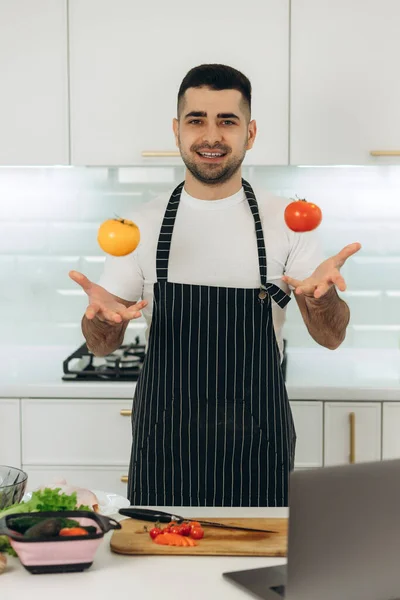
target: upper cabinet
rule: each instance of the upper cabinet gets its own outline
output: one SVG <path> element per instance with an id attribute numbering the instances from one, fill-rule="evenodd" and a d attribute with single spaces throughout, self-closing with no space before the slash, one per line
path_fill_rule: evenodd
<path id="1" fill-rule="evenodd" d="M 42 165 L 69 164 L 68 134 L 68 79 L 67 0 L 0 0 L 0 62 L 1 82 L 0 105 L 0 165 Z"/>
<path id="2" fill-rule="evenodd" d="M 320 165 L 325 164 L 387 164 L 391 162 L 400 162 L 400 79 L 398 75 L 400 51 L 400 0 L 292 0 L 291 23 L 291 143 L 290 164 Z M 387 158 L 390 153 L 397 154 L 397 158 Z M 383 153 L 383 157 L 370 154 Z"/>
<path id="3" fill-rule="evenodd" d="M 288 124 L 289 0 L 247 0 L 245 11 L 237 10 L 230 0 L 205 0 L 196 7 L 183 0 L 140 2 L 129 0 L 69 0 L 71 149 L 71 162 L 75 165 L 119 165 L 142 164 L 149 160 L 142 153 L 153 152 L 161 160 L 166 160 L 170 152 L 177 153 L 171 123 L 176 114 L 177 93 L 182 79 L 191 68 L 202 63 L 226 63 L 242 71 L 249 77 L 253 87 L 253 105 L 252 116 L 257 122 L 258 136 L 252 150 L 247 153 L 245 164 L 288 165 Z"/>

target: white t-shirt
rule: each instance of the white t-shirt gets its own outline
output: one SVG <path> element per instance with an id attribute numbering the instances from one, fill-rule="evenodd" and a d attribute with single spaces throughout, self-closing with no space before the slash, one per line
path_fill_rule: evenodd
<path id="1" fill-rule="evenodd" d="M 173 232 L 169 261 L 168 282 L 210 286 L 242 288 L 257 288 L 260 284 L 260 278 L 254 220 L 243 189 L 228 198 L 210 201 L 197 199 L 191 196 L 183 189 Z M 147 323 L 147 338 L 153 310 L 153 286 L 156 281 L 156 251 L 160 228 L 171 193 L 159 196 L 125 218 L 134 220 L 140 230 L 141 237 L 140 244 L 134 252 L 124 257 L 115 257 L 107 255 L 103 273 L 98 283 L 112 294 L 128 301 L 147 300 L 149 304 L 142 311 Z M 300 280 L 309 276 L 323 259 L 320 243 L 315 232 L 293 233 L 284 222 L 284 210 L 290 200 L 254 188 L 262 223 L 267 255 L 267 278 L 290 294 L 289 288 L 280 278 L 285 274 Z M 286 311 L 272 302 L 273 320 L 276 336 L 281 352 L 283 347 L 282 329 L 284 324 Z"/>

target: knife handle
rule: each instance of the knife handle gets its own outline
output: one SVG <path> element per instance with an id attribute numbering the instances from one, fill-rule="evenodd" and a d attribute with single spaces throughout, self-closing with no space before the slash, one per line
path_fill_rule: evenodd
<path id="1" fill-rule="evenodd" d="M 118 509 L 120 514 L 135 519 L 153 522 L 168 523 L 172 521 L 180 522 L 181 518 L 169 513 L 147 509 L 132 507 Z"/>

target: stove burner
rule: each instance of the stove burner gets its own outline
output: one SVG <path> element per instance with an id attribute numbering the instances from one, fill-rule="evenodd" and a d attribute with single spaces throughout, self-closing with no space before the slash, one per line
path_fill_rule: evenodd
<path id="1" fill-rule="evenodd" d="M 137 381 L 141 370 L 145 355 L 145 346 L 140 344 L 140 340 L 138 336 L 133 344 L 123 345 L 112 353 L 104 357 L 97 357 L 90 351 L 85 343 L 80 347 L 64 361 L 63 366 L 64 376 L 61 378 L 65 381 L 110 381 L 114 380 L 125 381 Z"/>

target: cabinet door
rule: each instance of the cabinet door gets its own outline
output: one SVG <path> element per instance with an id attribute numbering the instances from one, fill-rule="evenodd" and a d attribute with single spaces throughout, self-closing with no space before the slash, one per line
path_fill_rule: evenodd
<path id="1" fill-rule="evenodd" d="M 126 497 L 127 493 L 127 483 L 123 480 L 127 473 L 127 466 L 115 467 L 68 467 L 64 466 L 56 467 L 39 467 L 28 465 L 23 465 L 23 469 L 28 475 L 27 491 L 32 491 L 39 487 L 60 481 L 62 479 L 66 480 L 68 484 L 92 490 L 99 490 L 114 493 Z"/>
<path id="2" fill-rule="evenodd" d="M 288 165 L 288 138 L 289 0 L 248 0 L 245 11 L 234 9 L 230 0 L 220 0 L 217 5 L 211 0 L 204 0 L 197 8 L 183 0 L 140 2 L 126 0 L 69 0 L 72 162 L 76 165 L 126 165 L 147 162 L 142 156 L 143 151 L 177 151 L 172 129 L 172 120 L 176 115 L 177 93 L 182 80 L 190 68 L 205 63 L 224 63 L 243 71 L 253 85 L 253 117 L 258 123 L 258 136 L 253 148 L 246 157 L 246 164 Z"/>
<path id="3" fill-rule="evenodd" d="M 20 449 L 21 445 L 20 422 L 20 401 L 17 399 L 0 399 L 0 464 L 21 468 L 21 456 Z"/>
<path id="4" fill-rule="evenodd" d="M 382 459 L 391 459 L 400 458 L 400 403 L 391 402 L 383 404 L 382 444 Z"/>
<path id="5" fill-rule="evenodd" d="M 380 460 L 381 456 L 381 403 L 345 402 L 326 402 L 325 407 L 325 436 L 324 440 L 325 454 L 325 465 L 347 464 L 353 462 L 364 462 Z M 355 455 L 351 456 L 352 447 Z"/>
<path id="6" fill-rule="evenodd" d="M 67 13 L 65 0 L 0 0 L 0 62 L 1 82 L 0 105 L 0 165 L 44 165 L 69 164 L 68 131 Z"/>
<path id="7" fill-rule="evenodd" d="M 322 466 L 323 462 L 323 406 L 322 402 L 290 401 L 297 436 L 295 460 L 295 468 L 309 468 Z"/>
<path id="8" fill-rule="evenodd" d="M 400 49 L 400 2 L 396 0 L 313 0 L 292 0 L 291 39 L 291 145 L 290 164 L 384 164 L 390 162 L 400 162 L 400 80 L 398 76 Z M 371 151 L 387 151 L 398 151 L 397 159 L 371 157 Z"/>
<path id="9" fill-rule="evenodd" d="M 57 465 L 84 465 L 115 466 L 128 464 L 131 450 L 131 426 L 129 414 L 133 401 L 121 400 L 97 400 L 81 399 L 65 400 L 57 399 L 35 400 L 22 400 L 22 463 L 29 465 Z"/>

